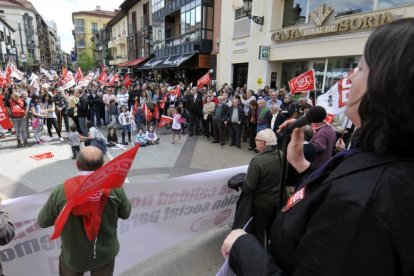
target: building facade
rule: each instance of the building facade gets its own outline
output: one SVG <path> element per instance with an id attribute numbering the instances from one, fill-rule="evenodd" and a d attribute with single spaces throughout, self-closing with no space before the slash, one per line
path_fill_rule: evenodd
<path id="1" fill-rule="evenodd" d="M 152 77 L 157 80 L 164 79 L 171 82 L 177 81 L 194 82 L 211 69 L 214 31 L 214 0 L 151 0 L 152 18 L 152 24 L 153 58 L 138 69 L 144 70 L 153 75 Z"/>
<path id="2" fill-rule="evenodd" d="M 92 40 L 94 47 L 94 54 L 96 62 L 98 66 L 108 66 L 109 62 L 112 58 L 110 54 L 110 49 L 108 48 L 108 44 L 111 38 L 111 29 L 107 26 L 105 26 L 95 34 L 93 36 L 91 40 Z"/>
<path id="3" fill-rule="evenodd" d="M 16 31 L 15 35 L 15 39 L 17 51 L 17 58 L 16 62 L 22 67 L 30 58 L 34 64 L 38 64 L 40 59 L 40 52 L 38 46 L 37 26 L 36 17 L 36 12 L 31 8 L 17 1 L 7 0 L 0 0 L 0 16 Z"/>
<path id="4" fill-rule="evenodd" d="M 97 6 L 95 10 L 89 11 L 80 11 L 72 13 L 72 21 L 74 25 L 74 29 L 72 32 L 74 37 L 75 43 L 75 51 L 78 59 L 81 53 L 86 50 L 90 50 L 93 54 L 93 46 L 92 37 L 101 29 L 102 29 L 115 14 L 115 11 L 109 11 L 101 10 L 100 6 Z"/>
<path id="5" fill-rule="evenodd" d="M 122 9 L 109 21 L 107 26 L 110 30 L 110 39 L 108 43 L 108 49 L 110 57 L 109 64 L 111 66 L 117 66 L 128 61 L 127 48 L 127 44 L 128 24 L 127 15 Z"/>
<path id="6" fill-rule="evenodd" d="M 6 66 L 8 61 L 11 61 L 16 63 L 17 59 L 17 51 L 16 44 L 14 36 L 15 36 L 15 31 L 1 16 L 0 18 L 0 63 L 1 69 L 3 69 L 4 70 Z"/>
<path id="7" fill-rule="evenodd" d="M 317 84 L 316 93 L 322 93 L 328 89 L 341 77 L 345 75 L 356 66 L 363 53 L 364 46 L 369 35 L 376 26 L 387 24 L 399 18 L 412 17 L 414 13 L 414 3 L 410 0 L 370 0 L 364 1 L 346 0 L 342 1 L 326 0 L 292 0 L 282 1 L 276 0 L 262 1 L 254 0 L 250 15 L 264 17 L 264 25 L 259 25 L 251 21 L 243 8 L 243 1 L 239 0 L 223 1 L 222 5 L 220 51 L 218 57 L 217 78 L 218 84 L 231 83 L 235 87 L 247 84 L 248 88 L 253 90 L 262 89 L 266 85 L 279 88 L 284 86 L 288 88 L 287 82 L 299 74 L 311 69 L 315 70 Z"/>

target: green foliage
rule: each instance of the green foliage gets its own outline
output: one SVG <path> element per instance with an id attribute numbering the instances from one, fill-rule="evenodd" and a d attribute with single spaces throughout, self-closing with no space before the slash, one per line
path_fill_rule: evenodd
<path id="1" fill-rule="evenodd" d="M 96 65 L 96 61 L 94 56 L 92 52 L 88 50 L 86 50 L 80 54 L 78 59 L 77 64 L 81 68 L 83 72 L 87 72 L 92 70 L 94 69 Z"/>
<path id="2" fill-rule="evenodd" d="M 31 69 L 34 64 L 34 59 L 33 57 L 29 52 L 26 58 L 26 60 L 27 61 L 23 62 L 23 66 L 25 70 L 28 70 L 30 67 Z"/>

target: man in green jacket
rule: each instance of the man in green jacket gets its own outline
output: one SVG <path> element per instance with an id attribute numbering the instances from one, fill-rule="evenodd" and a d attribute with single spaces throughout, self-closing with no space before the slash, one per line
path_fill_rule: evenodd
<path id="1" fill-rule="evenodd" d="M 122 188 L 107 190 L 101 190 L 89 198 L 87 202 L 73 209 L 67 220 L 60 236 L 62 243 L 62 248 L 59 260 L 59 275 L 83 275 L 84 272 L 90 271 L 92 276 L 97 275 L 101 276 L 112 275 L 114 270 L 115 258 L 119 251 L 119 244 L 117 236 L 117 226 L 118 218 L 126 219 L 130 216 L 131 210 L 131 205 L 124 191 Z M 79 175 L 67 180 L 62 184 L 55 187 L 39 214 L 38 219 L 39 225 L 44 228 L 54 225 L 55 221 L 65 204 L 67 199 L 82 182 L 85 177 L 101 167 L 104 163 L 102 151 L 92 146 L 82 149 L 78 154 L 76 165 L 79 171 Z"/>
<path id="2" fill-rule="evenodd" d="M 253 233 L 262 245 L 267 246 L 268 234 L 270 233 L 272 222 L 276 218 L 279 193 L 279 184 L 281 177 L 282 169 L 278 153 L 275 149 L 276 143 L 276 135 L 271 129 L 267 128 L 257 133 L 255 140 L 256 148 L 260 153 L 252 159 L 248 167 L 245 180 L 241 187 L 244 194 L 252 194 L 253 198 Z"/>

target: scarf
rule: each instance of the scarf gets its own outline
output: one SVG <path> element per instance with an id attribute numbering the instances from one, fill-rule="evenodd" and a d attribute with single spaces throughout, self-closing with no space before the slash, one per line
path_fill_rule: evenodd
<path id="1" fill-rule="evenodd" d="M 269 111 L 269 108 L 266 106 L 264 107 L 260 110 L 259 119 L 262 120 L 263 120 L 263 119 L 268 111 Z"/>
<path id="2" fill-rule="evenodd" d="M 71 214 L 75 216 L 82 216 L 84 229 L 88 239 L 91 241 L 95 240 L 98 235 L 104 209 L 110 193 L 110 189 L 104 189 L 99 191 L 90 197 L 89 197 L 87 201 L 80 205 L 76 206 L 72 209 Z M 88 176 L 83 174 L 69 179 L 64 182 L 64 188 L 66 199 L 71 198 L 73 194 L 81 183 Z"/>

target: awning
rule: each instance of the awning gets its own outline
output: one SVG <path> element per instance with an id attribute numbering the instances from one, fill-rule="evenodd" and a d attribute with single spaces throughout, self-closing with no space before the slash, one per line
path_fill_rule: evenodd
<path id="1" fill-rule="evenodd" d="M 154 68 L 156 69 L 169 68 L 173 68 L 178 67 L 185 62 L 195 55 L 195 53 L 191 53 L 187 54 L 177 55 L 171 56 L 166 59 L 161 63 L 160 63 Z"/>
<path id="2" fill-rule="evenodd" d="M 164 56 L 163 58 L 153 58 L 147 62 L 142 66 L 137 69 L 152 69 L 160 63 L 165 60 Z"/>
<path id="3" fill-rule="evenodd" d="M 144 58 L 139 58 L 131 61 L 127 61 L 119 64 L 118 67 L 131 67 L 139 65 L 141 63 L 147 59 L 146 57 L 142 57 Z"/>
<path id="4" fill-rule="evenodd" d="M 148 58 L 145 57 L 143 58 L 139 58 L 128 63 L 127 66 L 129 67 L 136 66 L 140 64 Z"/>
<path id="5" fill-rule="evenodd" d="M 117 65 L 119 67 L 126 67 L 127 65 L 130 61 L 126 61 Z"/>

